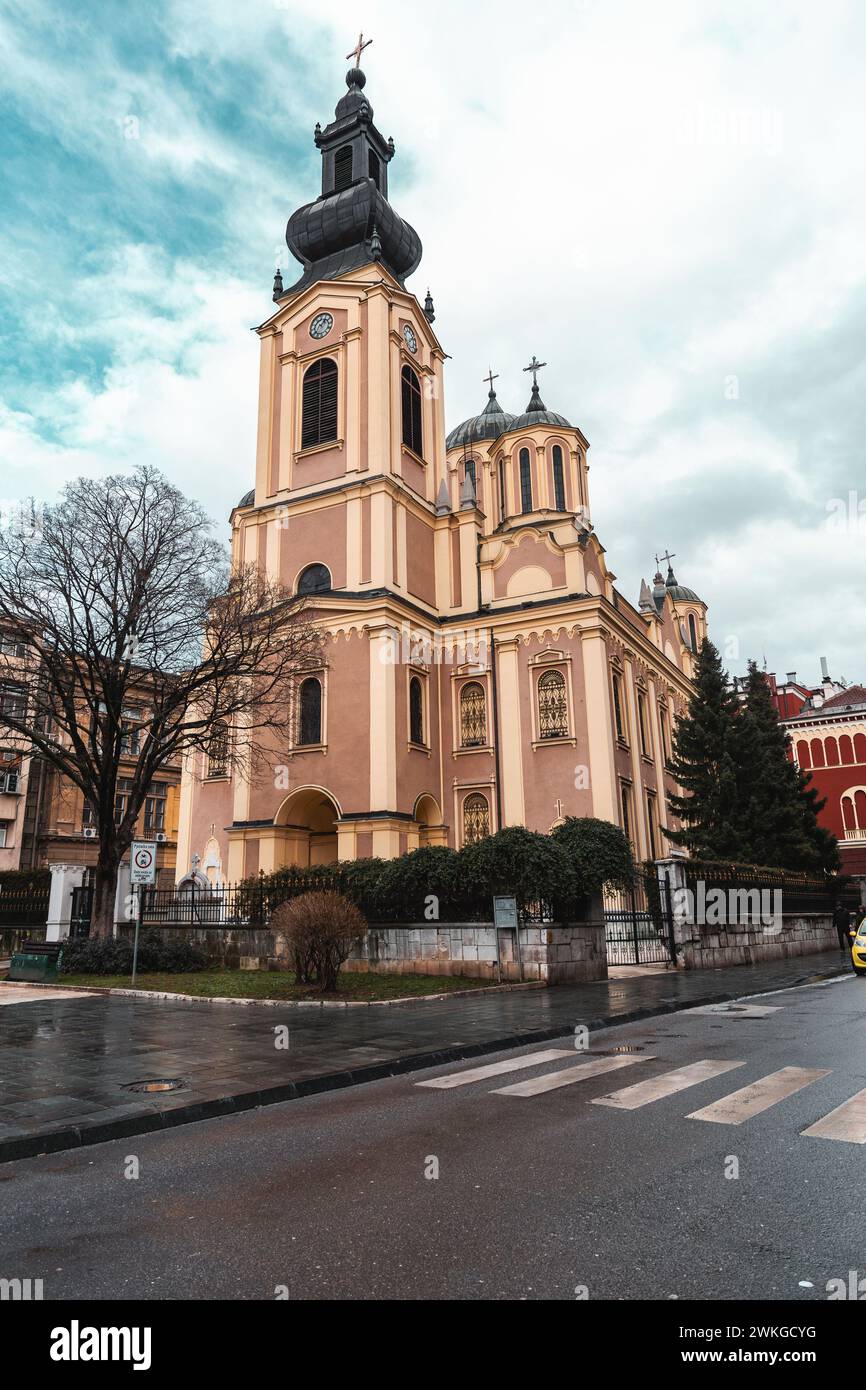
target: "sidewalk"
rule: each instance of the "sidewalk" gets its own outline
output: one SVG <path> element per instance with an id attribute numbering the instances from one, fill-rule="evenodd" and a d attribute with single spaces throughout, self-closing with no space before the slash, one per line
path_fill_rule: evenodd
<path id="1" fill-rule="evenodd" d="M 167 1001 L 103 995 L 55 998 L 34 989 L 32 1001 L 0 1008 L 0 1162 L 143 1133 L 511 1047 L 567 1036 L 578 1023 L 597 1028 L 847 973 L 847 965 L 836 950 L 752 967 L 648 975 L 585 985 L 359 1009 L 235 1008 L 223 1004 L 200 1009 Z M 157 1078 L 180 1079 L 181 1089 L 156 1095 L 129 1092 L 129 1084 Z M 277 1046 L 287 1033 L 288 1047 Z"/>

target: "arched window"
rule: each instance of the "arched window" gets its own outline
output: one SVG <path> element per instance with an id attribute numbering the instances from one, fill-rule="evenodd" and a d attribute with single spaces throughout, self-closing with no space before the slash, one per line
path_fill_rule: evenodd
<path id="1" fill-rule="evenodd" d="M 527 513 L 533 510 L 531 471 L 529 450 L 524 448 L 519 451 L 519 464 L 522 512 Z"/>
<path id="2" fill-rule="evenodd" d="M 561 672 L 554 670 L 543 673 L 537 685 L 539 734 L 541 739 L 565 737 L 568 735 L 568 714 L 565 681 Z"/>
<path id="3" fill-rule="evenodd" d="M 648 845 L 651 860 L 657 857 L 656 811 L 656 797 L 648 791 L 646 795 L 647 815 Z"/>
<path id="4" fill-rule="evenodd" d="M 506 492 L 505 469 L 504 459 L 500 459 L 498 465 L 499 491 L 499 514 L 500 522 L 505 520 L 506 515 Z"/>
<path id="5" fill-rule="evenodd" d="M 617 739 L 625 742 L 625 734 L 623 712 L 621 677 L 615 672 L 612 679 L 615 731 Z"/>
<path id="6" fill-rule="evenodd" d="M 688 618 L 688 622 L 691 648 L 693 652 L 697 653 L 698 649 L 698 643 L 695 617 L 693 613 L 689 613 Z"/>
<path id="7" fill-rule="evenodd" d="M 866 734 L 858 733 L 854 737 L 854 760 L 856 764 L 866 763 Z"/>
<path id="8" fill-rule="evenodd" d="M 423 692 L 421 680 L 414 675 L 410 682 L 409 696 L 410 734 L 410 742 L 419 745 L 424 745 L 424 721 Z"/>
<path id="9" fill-rule="evenodd" d="M 378 190 L 380 184 L 380 162 L 378 156 L 370 149 L 368 157 L 368 170 L 369 176 L 374 182 Z"/>
<path id="10" fill-rule="evenodd" d="M 554 504 L 557 511 L 562 512 L 566 510 L 563 462 L 562 448 L 558 444 L 553 446 L 552 455 L 554 498 Z"/>
<path id="11" fill-rule="evenodd" d="M 842 735 L 839 741 L 840 762 L 843 764 L 849 765 L 854 763 L 854 753 L 852 741 L 849 735 Z"/>
<path id="12" fill-rule="evenodd" d="M 638 724 L 642 755 L 650 756 L 651 752 L 649 741 L 646 708 L 646 697 L 643 691 L 639 690 L 637 696 Z"/>
<path id="13" fill-rule="evenodd" d="M 207 777 L 225 777 L 228 773 L 229 751 L 229 744 L 228 727 L 225 721 L 219 720 L 212 725 L 207 746 Z"/>
<path id="14" fill-rule="evenodd" d="M 302 415 L 301 448 L 305 449 L 337 439 L 337 386 L 338 378 L 336 362 L 329 358 L 321 358 L 312 364 L 304 374 L 302 392 Z"/>
<path id="15" fill-rule="evenodd" d="M 300 684 L 298 707 L 298 732 L 297 741 L 299 745 L 315 745 L 322 742 L 322 688 L 320 680 L 314 677 L 309 677 Z"/>
<path id="16" fill-rule="evenodd" d="M 827 766 L 838 766 L 840 761 L 838 746 L 836 738 L 831 736 L 825 741 L 825 750 Z"/>
<path id="17" fill-rule="evenodd" d="M 315 563 L 306 567 L 300 574 L 297 584 L 297 594 L 304 595 L 327 592 L 331 590 L 332 584 L 330 571 L 324 564 Z"/>
<path id="18" fill-rule="evenodd" d="M 460 694 L 460 742 L 462 747 L 484 746 L 487 738 L 486 721 L 486 698 L 483 686 L 477 682 L 470 682 L 463 685 Z"/>
<path id="19" fill-rule="evenodd" d="M 812 765 L 809 744 L 804 740 L 799 740 L 796 745 L 797 753 L 797 761 L 802 769 L 810 769 Z"/>
<path id="20" fill-rule="evenodd" d="M 621 783 L 622 828 L 626 836 L 630 841 L 632 835 L 631 812 L 631 794 L 630 787 L 625 783 Z"/>
<path id="21" fill-rule="evenodd" d="M 490 812 L 488 800 L 485 796 L 479 793 L 473 793 L 465 798 L 463 805 L 463 844 L 475 844 L 490 834 Z"/>
<path id="22" fill-rule="evenodd" d="M 464 478 L 471 478 L 473 490 L 477 497 L 477 487 L 476 464 L 474 459 L 466 459 L 464 462 Z"/>
<path id="23" fill-rule="evenodd" d="M 666 706 L 659 704 L 659 711 L 663 757 L 666 764 L 670 757 L 670 744 L 667 711 Z"/>
<path id="24" fill-rule="evenodd" d="M 334 158 L 334 191 L 338 192 L 346 188 L 351 184 L 353 176 L 353 154 L 351 146 L 347 145 L 337 151 Z"/>
<path id="25" fill-rule="evenodd" d="M 817 768 L 824 767 L 826 763 L 824 752 L 823 740 L 814 737 L 811 741 L 811 750 L 813 767 Z"/>
<path id="26" fill-rule="evenodd" d="M 402 370 L 402 436 L 403 444 L 411 449 L 419 456 L 423 456 L 421 387 L 418 376 L 410 366 L 406 365 Z"/>

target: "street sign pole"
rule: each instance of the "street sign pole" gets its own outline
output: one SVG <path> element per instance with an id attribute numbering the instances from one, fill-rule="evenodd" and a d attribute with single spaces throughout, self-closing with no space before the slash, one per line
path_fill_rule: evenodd
<path id="1" fill-rule="evenodd" d="M 137 897 L 132 974 L 132 987 L 136 983 L 139 937 L 143 920 L 144 902 L 144 887 L 156 883 L 156 846 L 151 842 L 134 841 L 131 847 L 130 868 L 130 884 L 135 888 Z"/>
<path id="2" fill-rule="evenodd" d="M 132 972 L 132 979 L 131 984 L 134 989 L 136 982 L 139 935 L 143 917 L 144 894 L 141 885 L 136 886 L 137 905 L 134 938 L 134 946 Z"/>

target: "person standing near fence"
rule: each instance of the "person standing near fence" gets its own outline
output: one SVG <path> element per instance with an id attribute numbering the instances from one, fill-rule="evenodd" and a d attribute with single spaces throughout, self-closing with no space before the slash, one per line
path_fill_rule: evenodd
<path id="1" fill-rule="evenodd" d="M 840 950 L 844 952 L 850 950 L 851 942 L 851 928 L 852 922 L 851 911 L 840 901 L 835 908 L 833 916 L 833 921 L 836 928 L 839 942 Z"/>

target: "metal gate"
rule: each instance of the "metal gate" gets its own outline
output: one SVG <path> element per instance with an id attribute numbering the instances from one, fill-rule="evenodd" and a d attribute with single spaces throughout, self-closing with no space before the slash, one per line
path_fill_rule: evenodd
<path id="1" fill-rule="evenodd" d="M 669 964 L 673 958 L 673 944 L 672 923 L 668 909 L 666 884 L 659 884 L 658 899 L 649 904 L 645 883 L 640 879 L 628 890 L 605 895 L 605 930 L 608 965 L 621 965 Z"/>
<path id="2" fill-rule="evenodd" d="M 89 875 L 85 875 L 82 885 L 72 888 L 72 903 L 70 921 L 70 938 L 88 937 L 90 932 L 94 891 L 89 881 Z"/>

